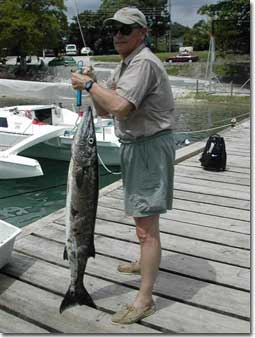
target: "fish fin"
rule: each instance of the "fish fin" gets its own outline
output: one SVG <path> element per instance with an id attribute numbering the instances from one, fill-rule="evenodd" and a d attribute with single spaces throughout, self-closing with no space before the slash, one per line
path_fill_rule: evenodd
<path id="1" fill-rule="evenodd" d="M 67 250 L 66 246 L 65 246 L 63 254 L 63 258 L 64 260 L 68 260 L 68 257 Z"/>
<path id="2" fill-rule="evenodd" d="M 80 288 L 78 289 L 80 290 L 71 291 L 69 286 L 69 288 L 68 291 L 67 291 L 61 304 L 59 309 L 60 313 L 67 309 L 77 305 L 86 305 L 95 308 L 97 308 L 94 302 L 91 297 L 87 291 L 84 287 Z"/>

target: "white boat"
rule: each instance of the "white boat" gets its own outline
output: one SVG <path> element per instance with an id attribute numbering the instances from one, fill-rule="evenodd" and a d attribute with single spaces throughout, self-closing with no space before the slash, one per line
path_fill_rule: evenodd
<path id="1" fill-rule="evenodd" d="M 13 225 L 2 220 L 0 220 L 0 269 L 7 264 L 10 260 L 16 236 L 21 232 L 21 229 L 20 229 Z"/>
<path id="2" fill-rule="evenodd" d="M 65 108 L 55 105 L 26 105 L 24 106 L 17 106 L 0 108 L 0 179 L 30 177 L 43 175 L 42 169 L 39 163 L 35 158 L 45 158 L 59 160 L 69 161 L 71 154 L 71 145 L 76 128 L 81 118 L 77 113 Z M 119 154 L 119 148 L 120 144 L 114 132 L 114 128 L 112 119 L 104 119 L 94 118 L 95 125 L 98 151 L 100 160 L 107 165 L 119 165 L 120 161 Z"/>

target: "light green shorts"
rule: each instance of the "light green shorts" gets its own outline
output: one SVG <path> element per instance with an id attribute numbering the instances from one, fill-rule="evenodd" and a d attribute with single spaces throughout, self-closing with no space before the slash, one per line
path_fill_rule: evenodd
<path id="1" fill-rule="evenodd" d="M 174 136 L 171 130 L 167 130 L 152 136 L 146 137 L 133 142 L 127 142 L 121 141 L 121 164 L 125 202 L 125 210 L 127 215 L 138 217 L 142 217 L 160 214 L 172 209 L 175 150 Z"/>

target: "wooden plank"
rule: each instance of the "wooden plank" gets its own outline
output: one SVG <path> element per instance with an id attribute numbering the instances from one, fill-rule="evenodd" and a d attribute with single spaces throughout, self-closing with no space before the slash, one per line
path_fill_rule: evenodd
<path id="1" fill-rule="evenodd" d="M 199 194 L 192 192 L 174 189 L 174 198 L 177 199 L 184 200 L 188 200 L 196 202 L 202 202 L 211 204 L 215 205 L 219 205 L 227 207 L 229 207 L 237 209 L 241 209 L 250 211 L 250 202 L 245 200 L 240 200 L 238 199 L 219 196 L 218 195 L 216 199 L 213 195 L 203 194 Z"/>
<path id="2" fill-rule="evenodd" d="M 242 169 L 243 172 L 250 172 L 250 160 L 242 159 L 241 161 L 239 156 L 232 155 L 228 158 L 227 159 L 227 164 L 226 169 L 227 171 L 230 170 L 238 168 Z M 188 159 L 186 162 L 193 163 L 197 163 L 195 164 L 200 165 L 199 157 L 197 157 L 196 156 Z"/>
<path id="3" fill-rule="evenodd" d="M 210 311 L 167 299 L 159 296 L 154 296 L 158 312 L 140 322 L 156 326 L 164 332 L 191 333 L 242 333 L 249 332 L 249 322 Z M 46 288 L 54 292 L 64 294 L 69 281 L 69 273 L 68 269 L 31 258 L 31 257 L 15 254 L 13 261 L 5 270 L 8 274 L 18 277 L 23 281 L 35 284 L 42 288 Z M 85 283 L 87 288 L 97 305 L 102 309 L 115 312 L 119 307 L 121 303 L 131 303 L 135 296 L 136 291 L 125 286 L 103 279 L 96 278 L 89 275 L 85 277 Z M 57 284 L 56 281 L 61 274 L 61 283 Z"/>
<path id="4" fill-rule="evenodd" d="M 221 244 L 235 247 L 239 248 L 250 249 L 250 236 L 247 234 L 243 234 L 232 232 L 227 231 L 220 229 L 216 229 L 204 226 L 190 224 L 183 222 L 173 221 L 169 222 L 167 219 L 161 218 L 160 223 L 160 228 L 161 234 L 167 233 L 171 235 L 176 235 L 193 239 L 197 239 L 209 242 Z M 128 216 L 124 215 L 116 210 L 112 210 L 108 208 L 99 207 L 97 216 L 98 218 L 97 223 L 100 227 L 100 220 L 111 221 L 123 224 L 126 224 L 134 226 L 133 218 Z M 59 224 L 64 224 L 64 218 L 58 220 Z"/>
<path id="5" fill-rule="evenodd" d="M 6 334 L 20 333 L 25 334 L 23 333 L 32 334 L 39 334 L 48 333 L 50 332 L 46 330 L 35 325 L 31 323 L 4 311 L 0 309 L 0 332 Z"/>
<path id="6" fill-rule="evenodd" d="M 230 264 L 245 268 L 250 267 L 250 255 L 249 251 L 229 246 L 222 245 L 199 240 L 182 237 L 164 233 L 161 236 L 161 244 L 163 249 L 169 250 L 180 253 L 185 253 L 185 254 L 216 261 Z M 117 223 L 111 223 L 106 221 L 98 220 L 96 224 L 96 230 L 98 234 L 103 235 L 134 241 L 135 239 L 135 228 L 128 226 L 123 227 L 123 231 L 122 236 L 116 235 L 121 225 Z M 65 236 L 63 236 L 62 240 L 63 244 L 65 240 Z M 47 236 L 46 232 L 42 231 L 43 235 Z M 60 241 L 60 237 L 55 239 Z"/>
<path id="7" fill-rule="evenodd" d="M 167 213 L 161 215 L 161 218 L 164 219 L 174 220 L 183 222 L 211 227 L 219 229 L 231 230 L 232 231 L 244 233 L 250 233 L 250 226 L 249 222 L 238 220 L 222 217 L 202 214 L 200 213 L 183 210 L 172 209 L 174 210 L 167 211 Z M 105 196 L 103 200 L 99 199 L 99 205 L 104 207 L 108 207 L 108 208 L 120 210 L 124 213 L 124 208 L 123 201 L 107 196 Z"/>
<path id="8" fill-rule="evenodd" d="M 174 210 L 174 209 L 164 214 L 162 214 L 162 218 L 177 220 L 182 221 L 188 223 L 194 224 L 221 229 L 237 232 L 249 234 L 250 232 L 250 222 L 243 221 L 222 217 L 206 215 L 199 213 L 182 210 Z"/>
<path id="9" fill-rule="evenodd" d="M 179 165 L 175 167 L 175 176 L 191 177 L 199 179 L 204 179 L 204 180 L 221 182 L 235 184 L 241 185 L 250 186 L 250 177 L 244 177 L 240 175 L 237 174 L 239 173 L 230 173 L 225 171 L 221 172 L 219 172 L 216 174 L 210 171 L 203 170 L 201 167 L 189 167 L 189 168 Z"/>
<path id="10" fill-rule="evenodd" d="M 237 209 L 230 208 L 225 206 L 214 205 L 208 204 L 204 202 L 198 202 L 183 200 L 174 199 L 173 202 L 173 207 L 174 209 L 190 211 L 201 213 L 203 214 L 219 216 L 242 220 L 249 222 L 250 220 L 250 212 L 245 210 Z M 123 200 L 124 196 L 123 195 L 123 191 L 121 190 L 115 190 L 115 191 L 111 193 L 111 197 Z"/>
<path id="11" fill-rule="evenodd" d="M 216 181 L 212 182 L 205 179 L 199 179 L 191 177 L 187 178 L 188 177 L 181 177 L 177 175 L 175 178 L 175 183 L 181 183 L 186 184 L 203 186 L 208 188 L 208 194 L 212 193 L 211 190 L 212 188 L 216 188 L 220 191 L 225 190 L 234 192 L 234 194 L 245 193 L 249 193 L 249 189 L 250 190 L 248 186 L 238 185 L 237 184 L 225 183 Z"/>
<path id="12" fill-rule="evenodd" d="M 242 209 L 250 211 L 250 201 L 237 199 L 238 198 L 232 198 L 228 197 L 220 196 L 215 197 L 214 195 L 204 194 L 200 194 L 193 192 L 182 190 L 174 189 L 174 198 L 180 199 L 183 200 L 188 200 L 196 202 L 202 202 L 210 204 L 228 207 L 238 209 Z M 122 187 L 115 191 L 119 190 L 123 191 Z"/>
<path id="13" fill-rule="evenodd" d="M 227 172 L 234 173 L 238 173 L 248 176 L 246 177 L 250 176 L 250 169 L 248 168 L 242 168 L 235 166 L 227 166 L 226 171 Z M 178 164 L 178 165 L 188 167 L 199 167 L 200 165 L 200 161 L 199 164 L 197 159 L 197 161 L 193 161 L 190 159 L 188 160 L 187 160 Z"/>
<path id="14" fill-rule="evenodd" d="M 214 195 L 216 199 L 219 196 L 241 199 L 248 201 L 250 200 L 250 193 L 247 189 L 247 191 L 240 191 L 229 189 L 227 189 L 221 190 L 221 188 L 216 186 L 216 188 L 212 182 L 210 187 L 208 186 L 200 185 L 200 182 L 190 182 L 189 184 L 188 179 L 186 182 L 176 179 L 174 183 L 174 187 L 175 189 L 188 191 L 203 194 L 207 194 Z"/>
<path id="15" fill-rule="evenodd" d="M 237 316 L 241 319 L 249 318 L 249 299 L 250 301 L 249 293 L 222 286 L 216 285 L 161 271 L 155 285 L 154 290 L 158 295 L 170 297 L 176 300 L 180 300 L 191 305 L 201 306 L 209 309 Z M 29 236 L 18 241 L 18 249 L 24 253 L 28 254 L 32 252 L 36 257 L 59 264 L 68 264 L 60 259 L 63 249 L 63 244 L 39 238 L 33 236 Z M 97 255 L 97 259 L 89 261 L 87 272 L 100 278 L 106 278 L 113 281 L 119 281 L 123 280 L 131 286 L 139 287 L 140 281 L 136 279 L 134 281 L 134 276 L 125 276 L 116 272 L 117 264 L 117 260 L 115 264 L 113 259 Z M 105 240 L 102 236 L 96 239 L 96 244 L 99 246 L 102 241 Z"/>
<path id="16" fill-rule="evenodd" d="M 216 282 L 223 285 L 226 285 L 249 291 L 250 287 L 250 273 L 249 269 L 229 265 L 226 267 L 225 263 L 220 263 L 193 256 L 189 256 L 185 254 L 170 251 L 163 248 L 162 251 L 162 258 L 160 268 L 171 272 L 175 272 L 184 275 L 197 278 L 206 281 Z M 103 255 L 113 256 L 121 259 L 136 260 L 139 254 L 139 247 L 134 228 L 128 227 L 124 225 L 117 224 L 109 225 L 109 222 L 104 221 L 98 230 L 98 221 L 96 227 L 97 238 L 103 234 L 103 227 L 107 232 L 109 228 L 109 234 L 110 238 L 108 237 L 97 246 L 97 252 Z M 64 228 L 56 224 L 50 224 L 45 228 L 35 233 L 45 238 L 58 240 L 64 243 L 65 237 L 63 233 Z M 133 256 L 127 256 L 127 254 L 131 250 Z M 121 243 L 117 240 L 122 239 Z"/>
<path id="17" fill-rule="evenodd" d="M 233 156 L 231 155 L 239 157 L 240 159 L 243 158 L 247 161 L 250 160 L 250 149 L 247 151 L 240 150 L 231 148 L 227 150 L 227 156 Z"/>
<path id="18" fill-rule="evenodd" d="M 228 152 L 228 151 L 235 152 L 237 153 L 250 155 L 250 150 L 251 152 L 250 145 L 251 144 L 239 144 L 241 145 L 233 144 L 229 143 L 227 147 L 227 154 Z"/>
<path id="19" fill-rule="evenodd" d="M 233 144 L 229 143 L 227 146 L 227 154 L 230 150 L 230 152 L 235 152 L 237 153 L 250 155 L 250 146 L 249 144 L 245 144 L 241 145 Z"/>
<path id="20" fill-rule="evenodd" d="M 218 206 L 205 203 L 201 202 L 188 201 L 184 200 L 174 199 L 173 204 L 173 208 L 180 210 L 192 211 L 194 212 L 201 213 L 209 215 L 224 217 L 233 219 L 242 220 L 249 222 L 250 220 L 250 212 L 245 210 L 229 208 L 224 206 Z"/>
<path id="21" fill-rule="evenodd" d="M 167 234 L 163 234 L 161 237 L 162 248 L 170 250 L 176 252 L 180 253 L 184 253 L 188 255 L 192 255 L 198 257 L 226 263 L 242 267 L 250 267 L 250 255 L 248 251 L 212 243 L 205 242 L 196 240 Z"/>
<path id="22" fill-rule="evenodd" d="M 130 326 L 116 325 L 111 322 L 109 314 L 86 306 L 72 308 L 60 314 L 59 311 L 59 305 L 62 301 L 62 297 L 47 291 L 41 289 L 4 275 L 0 273 L 0 305 L 5 307 L 11 310 L 14 307 L 16 311 L 24 316 L 48 326 L 52 331 L 50 332 L 67 333 L 120 333 L 156 333 L 157 331 L 137 324 Z M 60 283 L 61 279 L 58 282 Z"/>

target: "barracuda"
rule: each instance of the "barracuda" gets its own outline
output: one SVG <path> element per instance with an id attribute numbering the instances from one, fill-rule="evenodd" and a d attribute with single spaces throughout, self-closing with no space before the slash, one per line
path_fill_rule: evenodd
<path id="1" fill-rule="evenodd" d="M 78 127 L 72 146 L 72 156 L 69 167 L 67 188 L 66 211 L 66 244 L 64 252 L 64 259 L 68 259 L 70 268 L 71 278 L 70 285 L 64 298 L 60 306 L 60 313 L 70 307 L 77 305 L 87 305 L 96 308 L 95 304 L 84 286 L 83 281 L 87 261 L 89 257 L 95 257 L 94 234 L 98 197 L 98 164 L 96 140 L 92 111 L 90 107 L 88 111 L 84 116 Z"/>

